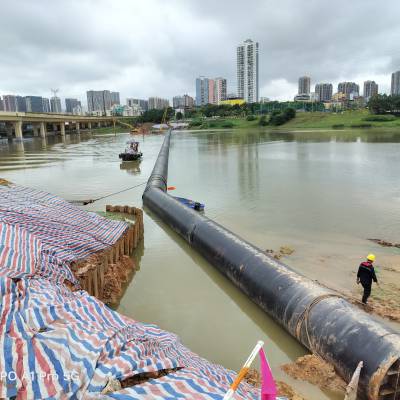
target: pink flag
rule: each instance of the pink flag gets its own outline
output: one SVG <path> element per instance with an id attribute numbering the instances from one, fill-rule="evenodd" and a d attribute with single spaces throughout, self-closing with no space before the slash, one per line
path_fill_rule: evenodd
<path id="1" fill-rule="evenodd" d="M 275 383 L 273 378 L 272 373 L 266 358 L 263 348 L 261 348 L 259 352 L 261 368 L 262 387 L 261 388 L 261 400 L 276 400 L 277 391 Z"/>

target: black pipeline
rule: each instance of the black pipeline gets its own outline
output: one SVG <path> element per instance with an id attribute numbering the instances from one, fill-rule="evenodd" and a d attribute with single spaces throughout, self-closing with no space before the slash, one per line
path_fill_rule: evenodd
<path id="1" fill-rule="evenodd" d="M 393 329 L 377 321 L 367 314 L 359 310 L 343 298 L 294 271 L 289 267 L 267 255 L 262 251 L 213 221 L 184 206 L 166 193 L 168 172 L 169 145 L 171 132 L 167 132 L 157 160 L 143 195 L 143 204 L 156 214 L 222 273 L 227 277 L 251 299 L 311 351 L 318 354 L 332 364 L 345 380 L 349 381 L 360 360 L 364 362 L 359 385 L 359 397 L 371 399 L 400 399 L 400 335 Z"/>

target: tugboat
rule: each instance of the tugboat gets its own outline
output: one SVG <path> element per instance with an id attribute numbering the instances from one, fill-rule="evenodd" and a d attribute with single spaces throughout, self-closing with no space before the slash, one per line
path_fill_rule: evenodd
<path id="1" fill-rule="evenodd" d="M 142 152 L 139 152 L 139 142 L 138 142 L 134 140 L 131 140 L 127 142 L 128 145 L 124 152 L 119 154 L 119 158 L 123 161 L 134 161 L 139 159 L 143 156 Z"/>

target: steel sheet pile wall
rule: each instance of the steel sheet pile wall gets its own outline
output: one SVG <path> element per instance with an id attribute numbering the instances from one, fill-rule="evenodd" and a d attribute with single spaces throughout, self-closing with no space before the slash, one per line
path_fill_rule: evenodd
<path id="1" fill-rule="evenodd" d="M 154 169 L 143 196 L 144 204 L 186 240 L 195 249 L 257 304 L 311 351 L 317 353 L 333 364 L 342 377 L 349 381 L 359 361 L 364 361 L 360 382 L 360 398 L 379 399 L 400 399 L 399 379 L 400 367 L 400 336 L 398 332 L 374 319 L 331 291 L 295 272 L 289 267 L 268 256 L 262 251 L 213 221 L 182 205 L 166 193 L 170 136 L 170 131 L 166 136 Z"/>

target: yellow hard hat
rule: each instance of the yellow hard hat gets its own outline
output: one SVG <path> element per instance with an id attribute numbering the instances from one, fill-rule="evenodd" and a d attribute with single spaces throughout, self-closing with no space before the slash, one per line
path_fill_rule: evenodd
<path id="1" fill-rule="evenodd" d="M 367 256 L 367 260 L 371 261 L 375 261 L 375 255 L 374 254 L 370 254 Z"/>

